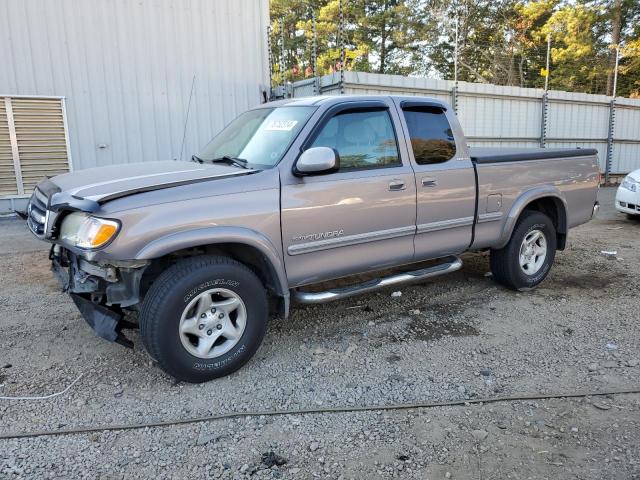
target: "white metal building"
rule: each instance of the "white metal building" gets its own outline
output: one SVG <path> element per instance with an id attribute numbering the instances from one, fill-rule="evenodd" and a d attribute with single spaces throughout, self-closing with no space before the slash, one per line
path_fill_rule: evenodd
<path id="1" fill-rule="evenodd" d="M 269 18 L 268 0 L 1 0 L 0 5 L 0 212 L 18 204 L 14 199 L 29 193 L 39 178 L 70 169 L 79 169 L 102 165 L 162 159 L 189 158 L 227 123 L 244 110 L 261 102 L 269 84 L 267 33 Z"/>

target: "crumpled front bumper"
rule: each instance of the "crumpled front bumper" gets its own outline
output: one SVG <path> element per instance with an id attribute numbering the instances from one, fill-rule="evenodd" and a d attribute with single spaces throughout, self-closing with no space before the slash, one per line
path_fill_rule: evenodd
<path id="1" fill-rule="evenodd" d="M 70 295 L 85 320 L 95 332 L 99 336 L 107 340 L 115 342 L 127 347 L 133 347 L 133 343 L 121 333 L 123 326 L 123 322 L 122 315 L 114 310 L 96 303 L 84 297 L 77 294 L 71 293 Z"/>
<path id="2" fill-rule="evenodd" d="M 122 269 L 111 266 L 100 265 L 89 262 L 59 246 L 55 246 L 51 248 L 50 257 L 53 271 L 64 292 L 69 293 L 84 319 L 99 337 L 131 348 L 134 344 L 122 334 L 122 329 L 135 328 L 134 324 L 123 319 L 123 305 L 110 301 L 115 299 L 126 300 L 127 306 L 131 305 L 134 299 L 139 302 L 139 283 L 144 267 Z"/>

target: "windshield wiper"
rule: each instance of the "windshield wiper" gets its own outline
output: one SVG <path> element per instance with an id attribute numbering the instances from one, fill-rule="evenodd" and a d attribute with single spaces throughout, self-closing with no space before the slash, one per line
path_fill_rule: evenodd
<path id="1" fill-rule="evenodd" d="M 193 154 L 191 158 L 192 161 L 203 164 L 203 159 L 194 154 Z"/>
<path id="2" fill-rule="evenodd" d="M 232 157 L 227 155 L 221 157 L 210 160 L 211 162 L 216 163 L 229 163 L 227 164 L 238 166 L 242 168 L 248 169 L 247 160 L 239 158 Z"/>

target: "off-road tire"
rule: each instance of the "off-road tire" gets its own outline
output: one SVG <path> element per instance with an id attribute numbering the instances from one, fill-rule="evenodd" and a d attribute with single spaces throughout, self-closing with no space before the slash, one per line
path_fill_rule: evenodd
<path id="1" fill-rule="evenodd" d="M 535 211 L 524 211 L 518 221 L 506 246 L 500 249 L 492 249 L 490 255 L 490 265 L 492 274 L 495 281 L 510 289 L 518 291 L 525 291 L 534 288 L 544 280 L 549 272 L 554 260 L 557 247 L 556 231 L 551 219 L 542 213 Z M 531 275 L 526 274 L 521 267 L 519 261 L 521 245 L 528 233 L 536 229 L 542 231 L 546 237 L 547 247 L 546 257 L 542 266 L 535 274 Z"/>
<path id="2" fill-rule="evenodd" d="M 254 272 L 244 265 L 230 258 L 222 256 L 200 256 L 181 260 L 163 272 L 151 286 L 145 297 L 140 314 L 140 333 L 146 349 L 164 371 L 178 380 L 193 383 L 199 383 L 228 375 L 241 367 L 255 354 L 265 335 L 268 316 L 267 296 L 264 286 Z M 237 343 L 230 351 L 218 357 L 209 359 L 198 358 L 187 351 L 180 340 L 179 329 L 180 317 L 191 300 L 204 291 L 221 286 L 239 295 L 246 306 L 247 318 L 245 329 Z"/>

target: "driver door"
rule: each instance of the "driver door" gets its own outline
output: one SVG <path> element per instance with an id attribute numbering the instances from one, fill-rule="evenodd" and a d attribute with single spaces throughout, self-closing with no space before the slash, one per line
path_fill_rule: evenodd
<path id="1" fill-rule="evenodd" d="M 282 233 L 285 263 L 290 286 L 294 287 L 411 262 L 414 256 L 413 242 L 416 226 L 416 189 L 413 171 L 409 163 L 407 150 L 398 143 L 396 133 L 399 123 L 396 110 L 384 101 L 342 102 L 329 108 L 305 143 L 306 148 L 321 146 L 333 148 L 341 158 L 339 171 L 315 176 L 296 177 L 288 173 L 282 177 L 281 199 Z"/>

